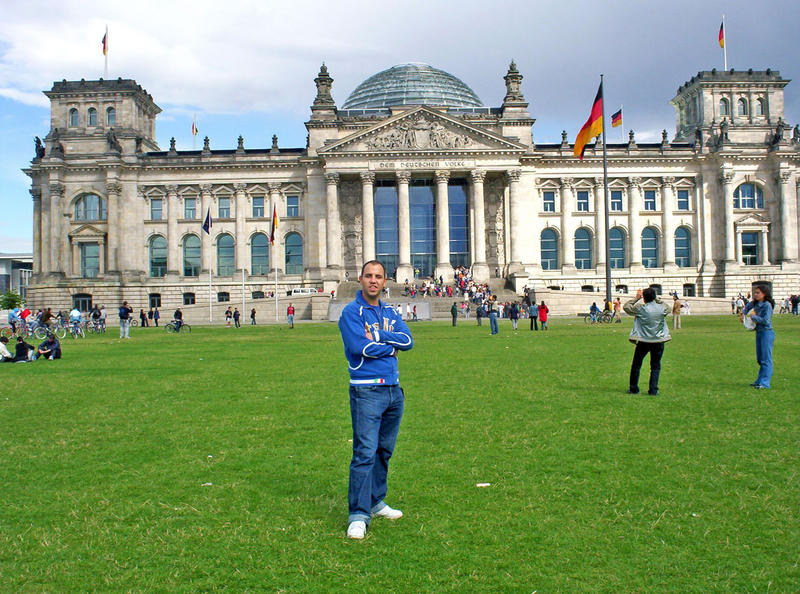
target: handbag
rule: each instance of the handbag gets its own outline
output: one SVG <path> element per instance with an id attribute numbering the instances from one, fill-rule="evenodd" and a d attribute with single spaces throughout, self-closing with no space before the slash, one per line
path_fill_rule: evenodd
<path id="1" fill-rule="evenodd" d="M 743 318 L 743 326 L 746 330 L 751 331 L 755 330 L 756 326 L 756 323 L 749 316 L 745 315 Z"/>

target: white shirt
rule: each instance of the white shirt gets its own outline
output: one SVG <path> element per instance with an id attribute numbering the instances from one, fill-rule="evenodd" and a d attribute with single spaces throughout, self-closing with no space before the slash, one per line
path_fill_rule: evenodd
<path id="1" fill-rule="evenodd" d="M 0 356 L 4 359 L 12 359 L 13 357 L 4 343 L 0 342 Z"/>
<path id="2" fill-rule="evenodd" d="M 81 319 L 81 312 L 75 308 L 74 309 L 70 311 L 69 315 L 70 319 L 70 321 L 75 322 L 79 322 Z"/>

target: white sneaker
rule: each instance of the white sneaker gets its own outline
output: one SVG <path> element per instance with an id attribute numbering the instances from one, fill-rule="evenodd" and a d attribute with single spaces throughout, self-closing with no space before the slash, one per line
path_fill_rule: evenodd
<path id="1" fill-rule="evenodd" d="M 365 535 L 367 526 L 365 521 L 354 521 L 349 524 L 347 532 L 347 538 L 360 540 L 365 538 Z"/>
<path id="2" fill-rule="evenodd" d="M 381 509 L 381 510 L 372 514 L 375 517 L 379 517 L 386 518 L 392 520 L 398 519 L 403 516 L 403 512 L 400 510 L 394 509 L 387 505 Z"/>

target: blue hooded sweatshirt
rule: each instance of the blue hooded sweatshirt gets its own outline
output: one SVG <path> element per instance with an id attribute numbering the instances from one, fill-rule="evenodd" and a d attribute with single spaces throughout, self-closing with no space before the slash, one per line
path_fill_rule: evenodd
<path id="1" fill-rule="evenodd" d="M 367 303 L 359 290 L 354 301 L 345 306 L 339 321 L 339 327 L 344 345 L 350 376 L 350 385 L 399 385 L 399 379 L 396 352 L 400 350 L 410 350 L 413 346 L 413 340 L 410 332 L 400 313 L 390 306 L 380 301 L 378 306 L 372 306 Z"/>

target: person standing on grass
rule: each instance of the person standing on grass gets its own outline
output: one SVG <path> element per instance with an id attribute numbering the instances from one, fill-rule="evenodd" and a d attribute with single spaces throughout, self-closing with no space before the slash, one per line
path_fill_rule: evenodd
<path id="1" fill-rule="evenodd" d="M 508 311 L 508 316 L 512 324 L 512 330 L 515 331 L 517 330 L 518 323 L 520 315 L 519 305 L 515 302 L 509 306 Z"/>
<path id="2" fill-rule="evenodd" d="M 538 331 L 539 307 L 534 300 L 531 304 L 529 308 L 530 324 L 530 331 Z"/>
<path id="3" fill-rule="evenodd" d="M 452 320 L 452 326 L 455 327 L 456 325 L 458 315 L 458 311 L 457 307 L 456 302 L 453 302 L 453 304 L 450 310 L 450 312 Z"/>
<path id="4" fill-rule="evenodd" d="M 153 320 L 155 327 L 159 327 L 160 313 L 158 309 L 159 308 L 155 308 L 153 312 Z"/>
<path id="5" fill-rule="evenodd" d="M 120 339 L 130 339 L 129 332 L 131 315 L 133 314 L 133 309 L 129 305 L 127 301 L 124 301 L 120 307 L 118 313 L 120 324 Z"/>
<path id="6" fill-rule="evenodd" d="M 681 322 L 682 304 L 677 296 L 678 295 L 673 295 L 672 313 L 673 315 L 673 329 L 681 329 Z"/>
<path id="7" fill-rule="evenodd" d="M 770 388 L 773 366 L 772 350 L 775 337 L 771 322 L 774 306 L 771 290 L 768 285 L 756 285 L 753 292 L 753 300 L 747 303 L 743 310 L 742 319 L 747 316 L 755 323 L 756 345 L 756 355 L 759 366 L 759 372 L 755 382 L 750 385 L 757 389 L 766 389 Z"/>
<path id="8" fill-rule="evenodd" d="M 650 374 L 648 395 L 657 395 L 661 364 L 665 343 L 671 339 L 666 319 L 671 310 L 671 306 L 660 301 L 657 297 L 654 289 L 649 287 L 643 290 L 638 290 L 635 297 L 624 304 L 624 312 L 634 317 L 633 329 L 630 334 L 630 339 L 636 346 L 631 367 L 628 394 L 639 394 L 638 384 L 641 367 L 645 356 L 650 353 Z"/>
<path id="9" fill-rule="evenodd" d="M 620 299 L 616 298 L 613 303 L 613 315 L 616 323 L 621 323 L 621 308 L 622 308 Z"/>
<path id="10" fill-rule="evenodd" d="M 140 309 L 140 315 L 139 313 L 140 323 L 140 327 L 147 327 L 147 318 L 146 314 L 143 309 Z"/>
<path id="11" fill-rule="evenodd" d="M 240 315 L 241 315 L 238 309 L 239 308 L 234 308 L 233 314 L 233 318 L 234 322 L 236 328 L 240 328 L 241 324 L 240 323 Z"/>
<path id="12" fill-rule="evenodd" d="M 394 450 L 404 407 L 404 393 L 399 384 L 397 352 L 410 350 L 413 346 L 413 340 L 409 329 L 398 311 L 379 300 L 386 281 L 385 267 L 380 261 L 372 260 L 363 265 L 359 279 L 361 289 L 354 300 L 345 307 L 340 317 L 339 324 L 350 376 L 350 405 L 353 434 L 353 452 L 349 472 L 348 506 L 349 510 L 347 538 L 363 539 L 373 516 L 397 520 L 404 514 L 386 504 L 388 464 Z"/>
<path id="13" fill-rule="evenodd" d="M 233 315 L 232 317 L 232 311 L 230 307 L 228 307 L 225 312 L 225 317 L 226 327 L 230 327 Z"/>
<path id="14" fill-rule="evenodd" d="M 251 325 L 256 325 L 256 312 L 255 308 L 252 308 L 250 313 Z"/>
<path id="15" fill-rule="evenodd" d="M 499 333 L 498 318 L 498 312 L 496 307 L 495 298 L 490 298 L 487 302 L 486 306 L 488 310 L 488 314 L 490 325 L 490 334 L 495 335 Z"/>
<path id="16" fill-rule="evenodd" d="M 294 326 L 295 309 L 292 303 L 290 303 L 287 309 L 287 322 L 291 330 Z"/>

